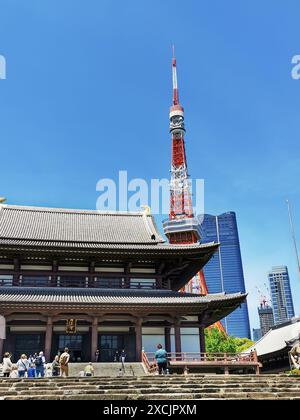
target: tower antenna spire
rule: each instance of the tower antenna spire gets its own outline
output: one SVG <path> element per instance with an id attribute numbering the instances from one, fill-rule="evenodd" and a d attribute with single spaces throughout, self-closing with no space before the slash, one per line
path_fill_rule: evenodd
<path id="1" fill-rule="evenodd" d="M 175 54 L 175 47 L 173 44 L 172 49 L 172 67 L 173 85 L 173 105 L 178 105 L 179 103 L 178 85 L 177 74 L 177 66 Z"/>
<path id="2" fill-rule="evenodd" d="M 292 237 L 295 253 L 297 265 L 297 270 L 300 278 L 300 265 L 299 256 L 296 239 L 295 230 L 294 225 L 292 212 L 290 203 L 288 199 L 286 201 L 288 209 L 289 220 L 291 231 Z"/>

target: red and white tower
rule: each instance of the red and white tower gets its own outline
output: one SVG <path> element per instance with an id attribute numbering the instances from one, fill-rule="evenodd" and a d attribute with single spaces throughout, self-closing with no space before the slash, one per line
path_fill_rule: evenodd
<path id="1" fill-rule="evenodd" d="M 184 108 L 179 104 L 179 97 L 176 60 L 173 47 L 172 67 L 173 85 L 173 102 L 170 108 L 170 131 L 172 139 L 172 156 L 171 169 L 170 192 L 170 208 L 169 219 L 163 222 L 164 231 L 170 243 L 175 244 L 191 244 L 200 241 L 200 231 L 198 219 L 194 217 L 191 194 L 191 187 L 188 173 L 185 146 Z M 203 271 L 199 271 L 190 281 L 185 290 L 191 292 L 195 292 L 202 295 L 208 294 L 208 290 Z M 220 331 L 225 331 L 220 321 L 212 325 Z"/>
<path id="2" fill-rule="evenodd" d="M 173 83 L 173 102 L 170 108 L 170 131 L 172 138 L 172 157 L 171 170 L 170 193 L 170 209 L 169 220 L 164 222 L 164 231 L 170 243 L 179 244 L 186 244 L 199 242 L 200 237 L 199 224 L 193 213 L 190 182 L 188 174 L 185 146 L 184 108 L 179 103 L 179 97 L 177 77 L 176 59 L 174 53 L 174 46 L 173 49 L 172 67 Z"/>

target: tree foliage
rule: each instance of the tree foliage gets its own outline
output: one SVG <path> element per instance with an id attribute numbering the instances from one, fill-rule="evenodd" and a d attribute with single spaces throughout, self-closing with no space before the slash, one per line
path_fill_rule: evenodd
<path id="1" fill-rule="evenodd" d="M 206 349 L 206 353 L 240 353 L 244 351 L 248 348 L 252 346 L 253 342 L 247 338 L 238 338 L 227 336 L 224 332 L 220 331 L 217 328 L 205 329 Z"/>

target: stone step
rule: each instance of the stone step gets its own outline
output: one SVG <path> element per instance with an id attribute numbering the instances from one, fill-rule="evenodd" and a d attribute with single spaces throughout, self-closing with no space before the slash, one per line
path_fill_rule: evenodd
<path id="1" fill-rule="evenodd" d="M 95 375 L 98 377 L 106 376 L 110 377 L 115 376 L 113 377 L 118 377 L 122 368 L 121 363 L 118 362 L 114 363 L 92 363 L 95 371 Z M 125 375 L 138 377 L 148 375 L 142 363 L 133 362 L 124 364 L 125 368 Z M 80 372 L 85 370 L 84 369 L 87 365 L 87 363 L 69 363 L 69 372 L 70 376 L 79 376 Z"/>
<path id="2" fill-rule="evenodd" d="M 279 380 L 263 380 L 249 381 L 218 380 L 210 378 L 205 380 L 201 378 L 197 379 L 192 379 L 188 377 L 178 378 L 166 377 L 168 376 L 160 377 L 157 376 L 145 381 L 146 378 L 135 378 L 124 380 L 126 379 L 121 378 L 113 380 L 113 378 L 84 378 L 80 379 L 50 378 L 26 379 L 14 379 L 0 380 L 0 387 L 9 384 L 34 384 L 37 386 L 42 386 L 42 384 L 60 383 L 61 385 L 66 384 L 79 384 L 83 382 L 96 383 L 100 384 L 103 383 L 112 383 L 124 384 L 124 385 L 132 383 L 159 383 L 163 384 L 182 383 L 195 383 L 218 384 L 257 384 L 280 383 L 299 383 L 300 377 L 292 377 Z"/>
<path id="3" fill-rule="evenodd" d="M 105 400 L 109 401 L 118 400 L 184 400 L 223 400 L 225 399 L 236 400 L 300 400 L 300 396 L 292 394 L 278 394 L 266 393 L 263 395 L 260 393 L 251 393 L 247 394 L 239 393 L 233 394 L 228 398 L 224 395 L 213 396 L 210 394 L 203 393 L 199 394 L 195 393 L 195 394 L 182 393 L 177 395 L 171 394 L 142 395 L 130 394 L 126 395 L 122 394 L 113 394 L 109 395 L 103 394 L 94 394 L 72 395 L 47 395 L 25 396 L 9 396 L 2 398 L 5 400 L 78 400 Z"/>
<path id="4" fill-rule="evenodd" d="M 102 381 L 100 382 L 91 382 L 87 380 L 86 382 L 76 383 L 69 382 L 65 383 L 59 382 L 40 382 L 40 379 L 35 379 L 35 382 L 7 383 L 0 388 L 0 389 L 6 389 L 13 386 L 16 389 L 23 389 L 31 387 L 37 389 L 52 388 L 61 387 L 59 388 L 68 387 L 93 386 L 94 387 L 116 387 L 120 389 L 127 387 L 159 386 L 167 388 L 171 386 L 183 386 L 181 387 L 189 386 L 222 387 L 226 388 L 235 387 L 260 387 L 260 388 L 272 386 L 276 386 L 280 387 L 285 386 L 295 387 L 300 388 L 300 380 L 293 383 L 289 381 L 277 383 L 278 382 L 254 383 L 219 383 L 191 382 L 187 381 L 181 382 L 173 382 L 157 381 L 149 383 L 142 382 L 130 383 L 120 383 L 114 382 L 114 383 Z"/>
<path id="5" fill-rule="evenodd" d="M 57 381 L 58 380 L 65 382 L 78 382 L 88 380 L 92 381 L 107 380 L 112 382 L 117 381 L 117 382 L 122 381 L 124 382 L 137 381 L 151 382 L 157 380 L 166 380 L 170 382 L 175 381 L 198 381 L 226 383 L 235 382 L 241 383 L 246 382 L 251 382 L 255 383 L 260 382 L 270 382 L 293 381 L 297 381 L 300 376 L 286 376 L 270 377 L 265 375 L 248 377 L 244 377 L 241 375 L 238 377 L 231 375 L 227 377 L 223 375 L 198 376 L 194 375 L 172 375 L 162 376 L 154 375 L 152 376 L 125 376 L 121 377 L 103 376 L 97 376 L 90 378 L 75 377 L 63 378 L 39 378 L 40 381 L 45 381 L 50 382 L 53 380 Z M 13 382 L 34 381 L 34 379 L 22 378 L 15 379 L 5 378 L 0 378 L 0 384 L 8 382 Z"/>
<path id="6" fill-rule="evenodd" d="M 117 393 L 126 395 L 129 394 L 158 394 L 162 393 L 166 394 L 191 393 L 196 393 L 219 394 L 223 394 L 230 395 L 236 393 L 245 393 L 258 392 L 261 394 L 268 392 L 275 394 L 280 393 L 289 393 L 293 392 L 300 395 L 300 391 L 298 391 L 287 389 L 267 389 L 263 391 L 259 389 L 234 389 L 227 391 L 223 390 L 203 389 L 196 389 L 192 388 L 188 389 L 179 389 L 162 390 L 158 389 L 137 389 L 124 391 L 118 390 L 104 390 L 90 389 L 58 390 L 45 390 L 41 392 L 36 392 L 32 390 L 28 390 L 20 392 L 16 392 L 13 390 L 9 390 L 4 392 L 0 392 L 0 396 L 11 395 L 11 394 L 18 395 L 33 395 L 31 396 L 42 394 L 54 395 L 59 394 L 69 394 L 73 393 L 80 394 L 85 394 L 89 393 L 94 394 L 109 394 L 109 395 Z"/>
<path id="7" fill-rule="evenodd" d="M 284 375 L 238 376 L 206 375 L 172 375 L 168 376 L 105 377 L 81 378 L 77 377 L 61 378 L 17 379 L 0 379 L 0 400 L 59 400 L 63 399 L 80 400 L 178 400 L 184 399 L 211 400 L 241 400 L 251 399 L 276 400 L 280 399 L 289 400 L 300 400 L 300 377 L 291 377 Z"/>

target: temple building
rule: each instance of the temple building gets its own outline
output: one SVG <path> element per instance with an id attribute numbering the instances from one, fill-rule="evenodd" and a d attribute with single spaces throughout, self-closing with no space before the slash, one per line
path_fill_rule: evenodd
<path id="1" fill-rule="evenodd" d="M 205 351 L 204 328 L 225 317 L 245 301 L 246 295 L 242 293 L 198 295 L 178 292 L 210 259 L 218 247 L 218 243 L 170 244 L 164 241 L 155 223 L 153 216 L 147 213 L 107 212 L 0 205 L 0 313 L 6 320 L 6 338 L 0 340 L 0 355 L 5 351 L 12 352 L 14 361 L 22 353 L 30 354 L 44 349 L 47 361 L 51 359 L 66 346 L 70 348 L 72 361 L 86 361 L 95 360 L 95 351 L 100 348 L 100 361 L 112 361 L 116 351 L 125 348 L 128 361 L 140 361 L 142 350 L 153 351 L 159 342 L 169 351 Z M 196 342 L 188 338 L 191 332 L 198 332 Z"/>

